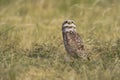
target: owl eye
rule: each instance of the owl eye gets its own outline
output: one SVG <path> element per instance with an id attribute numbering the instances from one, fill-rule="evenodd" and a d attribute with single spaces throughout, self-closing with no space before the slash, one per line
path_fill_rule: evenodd
<path id="1" fill-rule="evenodd" d="M 72 19 L 72 23 L 76 23 L 73 21 Z"/>
<path id="2" fill-rule="evenodd" d="M 67 21 L 63 22 L 65 23 L 69 22 Z"/>

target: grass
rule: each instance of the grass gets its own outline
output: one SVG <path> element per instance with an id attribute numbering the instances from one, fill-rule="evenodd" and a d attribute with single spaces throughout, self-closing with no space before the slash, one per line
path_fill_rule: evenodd
<path id="1" fill-rule="evenodd" d="M 55 0 L 35 0 L 37 1 L 29 0 L 11 0 L 7 1 L 3 0 L 0 0 L 0 80 L 119 80 L 120 78 L 119 73 L 120 75 L 120 35 L 119 37 L 120 31 L 120 1 L 116 0 L 60 0 L 59 2 Z M 61 26 L 62 22 L 67 19 L 72 19 L 76 21 L 77 27 L 77 32 L 81 35 L 83 39 L 91 60 L 90 61 L 86 61 L 74 59 L 74 62 L 65 62 L 66 51 L 65 51 L 62 39 Z"/>

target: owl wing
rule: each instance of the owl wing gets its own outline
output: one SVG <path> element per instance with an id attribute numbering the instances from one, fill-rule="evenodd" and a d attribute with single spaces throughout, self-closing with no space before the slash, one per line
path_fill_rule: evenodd
<path id="1" fill-rule="evenodd" d="M 77 32 L 76 36 L 75 40 L 76 39 L 75 43 L 76 43 L 78 51 L 79 50 L 85 50 L 85 49 L 82 39 L 78 33 Z"/>
<path id="2" fill-rule="evenodd" d="M 69 33 L 67 34 L 68 38 L 67 36 L 68 40 L 69 49 L 70 49 L 72 53 L 76 54 L 76 55 L 81 57 L 81 56 L 85 54 L 85 50 L 82 39 L 78 33 L 76 33 L 72 32 L 74 33 Z"/>

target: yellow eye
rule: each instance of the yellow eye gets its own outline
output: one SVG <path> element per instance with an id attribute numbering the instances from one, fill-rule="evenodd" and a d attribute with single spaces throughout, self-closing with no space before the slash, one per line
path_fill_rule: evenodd
<path id="1" fill-rule="evenodd" d="M 65 21 L 65 23 L 68 23 L 68 21 Z"/>

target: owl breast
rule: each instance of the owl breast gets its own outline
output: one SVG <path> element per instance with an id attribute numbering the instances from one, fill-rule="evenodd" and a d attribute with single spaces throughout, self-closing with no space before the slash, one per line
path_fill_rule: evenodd
<path id="1" fill-rule="evenodd" d="M 85 55 L 84 50 L 85 50 L 84 47 L 81 37 L 74 31 L 69 31 L 67 32 L 63 32 L 64 45 L 67 52 L 69 54 L 73 56 L 78 56 L 81 57 L 84 53 Z"/>

